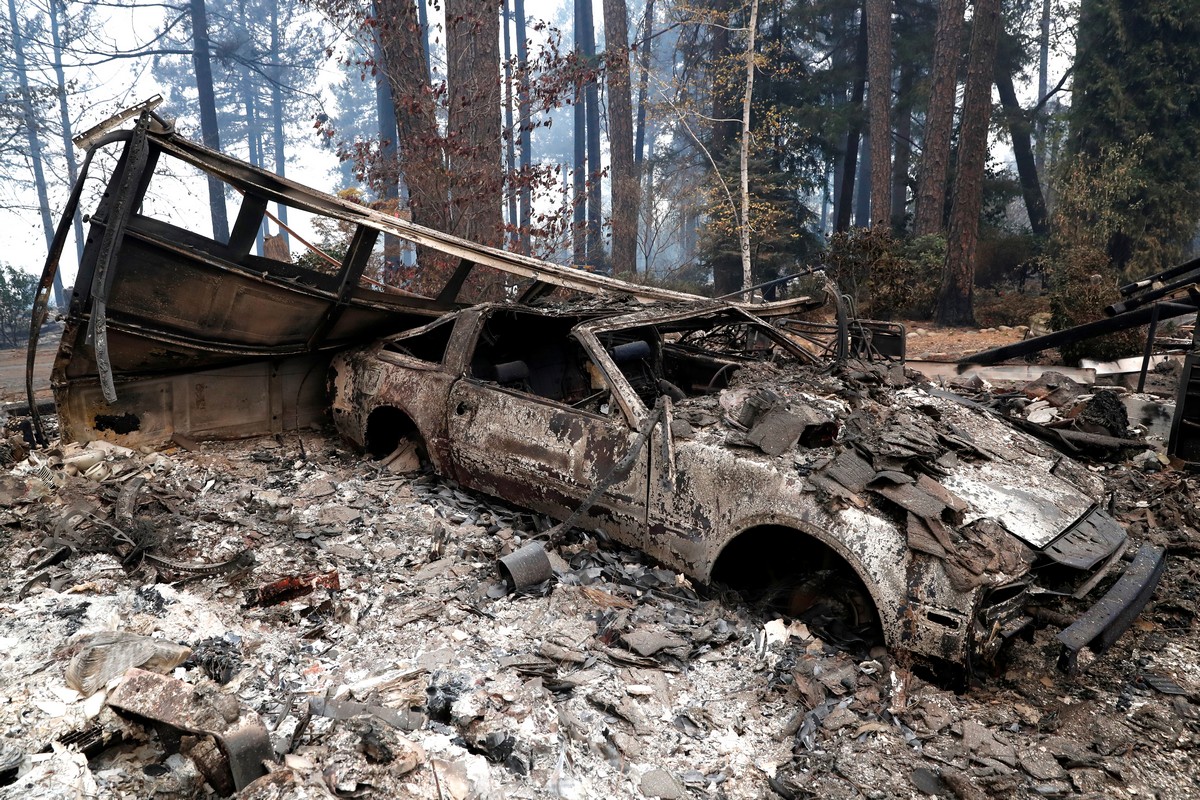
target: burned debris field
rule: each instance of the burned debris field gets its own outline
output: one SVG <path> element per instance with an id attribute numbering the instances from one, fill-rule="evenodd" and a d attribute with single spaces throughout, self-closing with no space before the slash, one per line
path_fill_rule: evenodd
<path id="1" fill-rule="evenodd" d="M 119 155 L 92 225 L 51 373 L 54 407 L 38 402 L 30 371 L 28 404 L 10 411 L 0 449 L 0 797 L 836 798 L 867 797 L 1195 797 L 1200 706 L 1195 420 L 1195 335 L 1170 354 L 1080 368 L 992 363 L 1049 347 L 1041 336 L 950 362 L 907 362 L 904 326 L 851 318 L 834 286 L 830 311 L 814 321 L 826 297 L 793 296 L 771 302 L 714 301 L 505 253 L 339 200 L 186 141 L 147 106 L 132 129 L 96 134 Z M 144 196 L 165 161 L 191 165 L 244 199 L 226 242 L 145 214 Z M 347 231 L 346 253 L 320 262 L 252 250 L 270 202 L 326 218 Z M 389 236 L 457 265 L 432 296 L 372 286 L 363 276 Z M 1116 312 L 1105 330 L 1196 310 L 1193 298 Z M 32 367 L 62 241 L 44 270 L 28 348 Z M 505 302 L 467 302 L 480 272 L 509 289 Z"/>
<path id="2" fill-rule="evenodd" d="M 1049 628 L 1011 642 L 1002 661 L 964 688 L 952 675 L 864 642 L 816 614 L 803 621 L 702 584 L 595 533 L 574 530 L 549 550 L 553 577 L 513 593 L 497 571 L 497 559 L 538 538 L 551 520 L 487 498 L 427 472 L 395 473 L 382 461 L 365 460 L 328 431 L 141 452 L 107 444 L 60 445 L 25 458 L 14 441 L 3 480 L 5 576 L 1 590 L 3 796 L 202 796 L 235 790 L 229 776 L 263 754 L 237 736 L 205 761 L 204 740 L 252 723 L 269 746 L 269 770 L 238 796 L 600 797 L 1194 796 L 1197 634 L 1196 510 L 1185 474 L 1125 459 L 1091 466 L 1115 493 L 1113 512 L 1136 540 L 1166 547 L 1170 559 L 1158 591 L 1132 628 L 1103 657 L 1084 655 L 1074 677 L 1054 670 L 1061 646 Z M 73 668 L 88 677 L 111 657 L 116 664 L 89 698 L 67 684 Z M 151 704 L 151 688 L 170 700 Z M 141 680 L 141 694 L 120 687 Z"/>

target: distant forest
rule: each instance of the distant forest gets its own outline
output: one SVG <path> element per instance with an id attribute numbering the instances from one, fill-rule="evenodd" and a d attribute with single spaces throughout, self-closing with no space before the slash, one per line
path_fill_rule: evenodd
<path id="1" fill-rule="evenodd" d="M 1200 18 L 1190 0 L 725 0 L 575 0 L 572 6 L 489 0 L 184 0 L 115 6 L 98 1 L 8 0 L 3 29 L 0 159 L 10 196 L 51 238 L 64 188 L 76 178 L 72 136 L 120 107 L 139 74 L 151 76 L 170 96 L 163 110 L 196 139 L 284 175 L 305 147 L 322 146 L 342 159 L 341 184 L 321 187 L 476 241 L 616 275 L 720 295 L 821 266 L 865 314 L 931 319 L 949 325 L 1011 323 L 1046 308 L 1060 326 L 1095 316 L 1121 280 L 1156 272 L 1192 254 L 1200 216 Z M 410 263 L 387 279 L 418 290 L 446 265 Z"/>

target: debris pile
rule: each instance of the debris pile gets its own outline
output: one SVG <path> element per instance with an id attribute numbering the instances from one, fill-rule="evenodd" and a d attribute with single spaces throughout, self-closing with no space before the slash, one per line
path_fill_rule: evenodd
<path id="1" fill-rule="evenodd" d="M 959 678 L 839 639 L 836 629 L 785 619 L 703 586 L 592 533 L 574 531 L 542 550 L 551 574 L 536 582 L 500 572 L 497 562 L 543 541 L 551 520 L 469 493 L 427 474 L 405 475 L 358 459 L 319 434 L 144 453 L 99 443 L 32 452 L 0 476 L 0 543 L 6 559 L 0 597 L 0 796 L 156 796 L 489 798 L 494 797 L 781 797 L 1194 796 L 1200 718 L 1196 602 L 1200 596 L 1199 521 L 1188 479 L 1170 469 L 1150 473 L 1126 461 L 1095 468 L 1119 489 L 1115 512 L 1133 531 L 1172 550 L 1172 565 L 1156 600 L 1112 651 L 1071 680 L 1053 671 L 1056 644 L 1048 631 L 1014 644 L 1008 664 L 960 694 Z"/>

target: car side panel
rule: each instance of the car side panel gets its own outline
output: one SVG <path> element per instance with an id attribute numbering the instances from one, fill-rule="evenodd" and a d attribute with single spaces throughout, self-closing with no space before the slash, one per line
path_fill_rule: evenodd
<path id="1" fill-rule="evenodd" d="M 693 440 L 674 441 L 674 476 L 665 475 L 661 459 L 654 462 L 651 474 L 648 529 L 645 538 L 632 543 L 662 561 L 704 582 L 711 579 L 713 567 L 726 546 L 741 533 L 760 526 L 781 526 L 809 536 L 831 547 L 855 570 L 875 602 L 888 645 L 956 661 L 966 654 L 970 612 L 977 600 L 977 592 L 958 593 L 951 588 L 939 561 L 921 558 L 909 549 L 905 535 L 894 522 L 868 506 L 859 508 L 849 504 L 837 511 L 818 499 L 811 484 L 760 458 Z M 771 553 L 763 553 L 764 576 L 773 563 Z"/>
<path id="2" fill-rule="evenodd" d="M 464 378 L 452 388 L 448 405 L 448 433 L 455 477 L 463 484 L 564 519 L 600 482 L 606 478 L 629 451 L 636 437 L 623 418 L 604 418 L 531 395 Z M 642 449 L 626 476 L 615 481 L 580 522 L 628 536 L 639 536 L 644 529 L 646 516 L 647 448 Z"/>
<path id="3" fill-rule="evenodd" d="M 443 474 L 449 474 L 450 463 L 446 432 L 446 407 L 455 376 L 437 365 L 391 353 L 380 353 L 378 347 L 340 354 L 334 361 L 330 377 L 332 417 L 341 434 L 360 447 L 366 446 L 367 424 L 372 412 L 383 406 L 396 408 L 412 420 L 425 443 L 428 454 L 436 469 Z"/>

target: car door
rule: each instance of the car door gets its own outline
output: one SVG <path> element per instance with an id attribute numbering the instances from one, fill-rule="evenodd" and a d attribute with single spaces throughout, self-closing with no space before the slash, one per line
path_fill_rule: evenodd
<path id="1" fill-rule="evenodd" d="M 611 416 L 573 406 L 569 388 L 564 396 L 559 388 L 587 374 L 584 351 L 569 339 L 569 324 L 540 325 L 540 316 L 531 314 L 484 332 L 468 372 L 451 389 L 447 411 L 450 449 L 457 479 L 465 485 L 562 519 L 577 508 L 598 483 L 608 478 L 636 443 L 637 434 L 619 412 Z M 579 521 L 579 526 L 600 528 L 625 537 L 641 537 L 646 519 L 648 452 L 643 447 L 626 475 L 615 480 Z"/>

